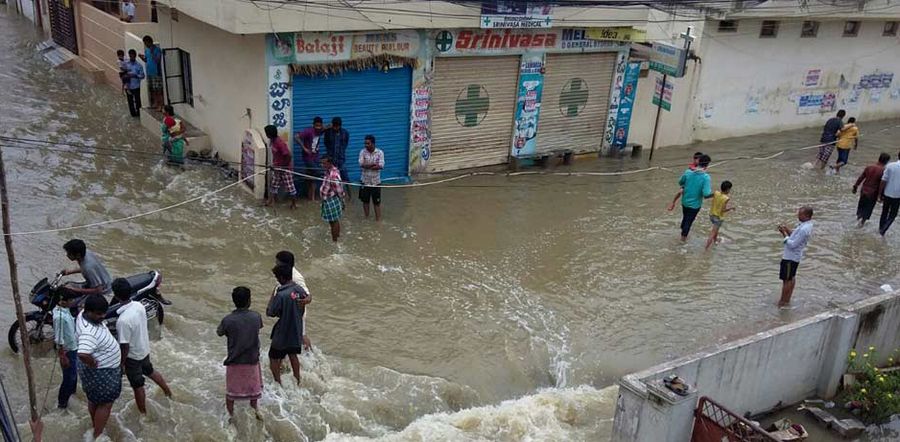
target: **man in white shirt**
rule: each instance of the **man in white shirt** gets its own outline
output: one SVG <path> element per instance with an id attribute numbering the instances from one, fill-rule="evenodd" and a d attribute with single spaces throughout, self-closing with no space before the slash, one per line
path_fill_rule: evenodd
<path id="1" fill-rule="evenodd" d="M 305 282 L 305 279 L 295 265 L 295 258 L 292 252 L 286 251 L 281 251 L 276 254 L 276 265 L 286 265 L 292 267 L 292 281 L 302 288 L 304 290 L 311 301 L 311 294 Z M 302 320 L 303 325 L 302 329 L 304 350 L 309 351 L 311 348 L 311 342 L 308 336 L 306 328 L 307 315 L 309 308 L 308 304 L 306 304 Z"/>
<path id="2" fill-rule="evenodd" d="M 109 418 L 112 406 L 121 393 L 121 355 L 119 346 L 103 321 L 109 305 L 102 295 L 89 295 L 84 302 L 84 309 L 77 319 L 79 372 L 84 392 L 89 402 L 88 406 L 93 426 L 93 438 L 98 438 L 102 433 Z"/>
<path id="3" fill-rule="evenodd" d="M 150 359 L 150 348 L 149 335 L 147 327 L 147 315 L 145 306 L 139 302 L 131 301 L 133 290 L 129 282 L 123 278 L 118 278 L 113 281 L 112 286 L 115 299 L 121 304 L 117 311 L 119 315 L 116 324 L 117 333 L 121 351 L 121 362 L 124 367 L 126 376 L 134 392 L 135 400 L 140 413 L 146 414 L 146 407 L 145 376 L 151 379 L 160 386 L 166 396 L 170 398 L 172 394 L 165 380 L 159 372 L 155 371 Z"/>
<path id="4" fill-rule="evenodd" d="M 361 179 L 363 186 L 359 192 L 359 197 L 363 204 L 365 218 L 369 218 L 369 203 L 371 199 L 374 206 L 376 222 L 381 220 L 381 173 L 385 163 L 383 151 L 377 148 L 375 144 L 375 137 L 372 135 L 365 135 L 365 148 L 359 152 L 359 164 L 361 168 Z"/>
<path id="5" fill-rule="evenodd" d="M 813 214 L 813 208 L 806 206 L 799 208 L 798 214 L 798 218 L 800 222 L 794 230 L 782 224 L 778 226 L 778 231 L 782 234 L 784 247 L 783 258 L 781 261 L 780 278 L 783 282 L 781 297 L 778 303 L 778 307 L 785 307 L 790 304 L 791 299 L 795 284 L 795 278 L 798 266 L 803 257 L 807 244 L 812 232 L 813 224 L 812 220 Z"/>
<path id="6" fill-rule="evenodd" d="M 134 21 L 135 13 L 136 8 L 132 0 L 124 0 L 122 7 L 122 20 L 126 22 L 130 23 Z"/>
<path id="7" fill-rule="evenodd" d="M 880 186 L 879 196 L 883 203 L 883 207 L 879 225 L 879 233 L 884 236 L 897 216 L 900 208 L 900 154 L 898 154 L 898 161 L 889 164 L 885 167 Z"/>

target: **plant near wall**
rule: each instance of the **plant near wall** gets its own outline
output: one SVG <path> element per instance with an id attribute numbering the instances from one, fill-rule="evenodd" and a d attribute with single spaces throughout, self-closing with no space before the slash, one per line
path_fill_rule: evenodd
<path id="1" fill-rule="evenodd" d="M 860 410 L 860 417 L 867 423 L 883 423 L 892 415 L 900 413 L 900 371 L 896 368 L 900 360 L 900 350 L 895 349 L 888 361 L 888 367 L 879 368 L 876 364 L 878 354 L 875 347 L 869 347 L 867 351 L 860 355 L 857 351 L 853 350 L 848 354 L 848 373 L 855 377 L 855 382 L 845 386 L 841 396 L 842 402 L 849 402 L 852 408 Z"/>

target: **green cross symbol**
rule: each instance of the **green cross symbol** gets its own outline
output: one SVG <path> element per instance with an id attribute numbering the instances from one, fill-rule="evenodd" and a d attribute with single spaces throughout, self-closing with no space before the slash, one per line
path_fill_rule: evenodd
<path id="1" fill-rule="evenodd" d="M 490 100 L 486 90 L 481 85 L 475 84 L 470 84 L 460 91 L 456 103 L 455 111 L 457 120 L 463 127 L 473 127 L 478 125 L 486 116 L 489 109 Z M 481 95 L 484 90 L 484 96 Z"/>
<path id="2" fill-rule="evenodd" d="M 485 16 L 483 19 L 483 23 L 485 27 L 490 26 L 488 25 L 492 22 L 491 21 L 490 17 Z"/>
<path id="3" fill-rule="evenodd" d="M 449 50 L 452 46 L 453 41 L 453 37 L 450 31 L 441 31 L 435 40 L 436 48 L 441 52 L 445 52 Z"/>
<path id="4" fill-rule="evenodd" d="M 552 18 L 549 16 L 544 20 L 546 24 L 546 26 L 550 27 L 548 26 L 550 26 L 552 22 Z"/>
<path id="5" fill-rule="evenodd" d="M 566 84 L 561 91 L 559 104 L 562 115 L 568 117 L 572 117 L 577 116 L 588 100 L 589 92 L 586 84 L 582 78 L 571 78 Z"/>

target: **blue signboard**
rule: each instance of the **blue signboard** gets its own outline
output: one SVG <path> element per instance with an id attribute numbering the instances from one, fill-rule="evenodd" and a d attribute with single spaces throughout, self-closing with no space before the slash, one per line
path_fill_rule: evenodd
<path id="1" fill-rule="evenodd" d="M 538 120 L 541 106 L 544 66 L 544 55 L 529 53 L 523 55 L 520 66 L 519 87 L 513 140 L 512 153 L 514 157 L 533 155 L 536 150 L 536 137 Z"/>
<path id="2" fill-rule="evenodd" d="M 626 66 L 618 108 L 615 129 L 612 143 L 612 147 L 622 149 L 626 144 L 630 126 L 630 121 L 636 94 L 636 90 L 640 71 L 640 63 L 632 62 Z"/>

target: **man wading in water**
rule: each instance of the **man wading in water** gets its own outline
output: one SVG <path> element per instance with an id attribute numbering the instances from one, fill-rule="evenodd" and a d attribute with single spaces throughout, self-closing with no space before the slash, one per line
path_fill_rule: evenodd
<path id="1" fill-rule="evenodd" d="M 812 232 L 813 224 L 812 220 L 813 214 L 813 208 L 806 206 L 799 208 L 798 214 L 798 218 L 800 222 L 794 230 L 782 224 L 778 226 L 778 230 L 783 236 L 784 251 L 780 266 L 780 278 L 783 282 L 781 297 L 778 303 L 778 307 L 787 307 L 790 303 L 795 284 L 795 280 L 797 269 L 802 258 Z"/>

